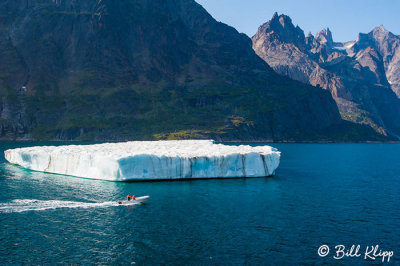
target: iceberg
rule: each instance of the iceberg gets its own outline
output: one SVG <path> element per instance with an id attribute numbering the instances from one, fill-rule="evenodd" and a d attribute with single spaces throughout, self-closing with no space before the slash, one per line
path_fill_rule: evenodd
<path id="1" fill-rule="evenodd" d="M 135 141 L 120 143 L 108 143 L 89 145 L 41 146 L 5 150 L 5 157 L 8 162 L 19 165 L 25 168 L 37 171 L 87 178 L 114 181 L 184 179 L 261 177 L 273 176 L 280 161 L 280 152 L 276 149 L 266 145 L 253 147 L 248 145 L 239 146 L 218 144 L 211 140 L 183 140 L 179 141 Z"/>

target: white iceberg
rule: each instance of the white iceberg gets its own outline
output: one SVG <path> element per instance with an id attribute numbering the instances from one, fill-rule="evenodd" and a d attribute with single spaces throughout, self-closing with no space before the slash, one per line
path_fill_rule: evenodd
<path id="1" fill-rule="evenodd" d="M 254 147 L 246 145 L 235 146 L 231 145 L 216 144 L 211 140 L 185 140 L 181 141 L 137 141 L 121 143 L 109 143 L 90 145 L 49 146 L 21 148 L 5 150 L 5 159 L 10 162 L 32 170 L 80 177 L 113 181 L 173 179 L 222 178 L 245 177 L 263 177 L 273 175 L 280 162 L 280 152 L 269 146 L 258 146 Z"/>

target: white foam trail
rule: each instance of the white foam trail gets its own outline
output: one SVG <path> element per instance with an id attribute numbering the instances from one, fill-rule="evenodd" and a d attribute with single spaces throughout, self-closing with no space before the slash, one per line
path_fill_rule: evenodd
<path id="1" fill-rule="evenodd" d="M 44 201 L 46 200 L 24 199 L 16 199 L 6 203 L 0 203 L 0 213 L 12 213 L 17 212 L 36 211 L 40 211 L 53 209 L 66 208 L 97 208 L 119 206 L 127 206 L 136 205 L 141 203 L 141 201 L 135 202 L 137 201 L 125 202 L 121 205 L 114 201 L 98 203 L 81 202 L 67 201 L 54 200 L 50 200 Z"/>

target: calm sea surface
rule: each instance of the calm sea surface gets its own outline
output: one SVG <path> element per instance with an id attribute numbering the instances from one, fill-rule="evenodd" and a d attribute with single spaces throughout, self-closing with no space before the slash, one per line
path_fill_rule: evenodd
<path id="1" fill-rule="evenodd" d="M 0 190 L 0 264 L 53 264 L 57 263 L 110 264 L 138 265 L 151 264 L 317 264 L 333 264 L 339 262 L 332 258 L 335 245 L 344 245 L 361 244 L 362 254 L 366 246 L 379 245 L 384 250 L 395 251 L 390 264 L 400 264 L 400 144 L 274 144 L 282 153 L 281 164 L 274 178 L 156 182 L 120 183 L 92 180 L 28 171 L 5 162 L 2 150 L 15 147 L 36 145 L 44 143 L 1 143 Z M 129 207 L 114 206 L 114 202 L 125 197 L 128 193 L 138 195 L 151 195 L 146 203 Z M 323 258 L 318 257 L 318 249 L 323 243 L 331 247 L 331 254 Z M 345 264 L 361 264 L 367 262 L 362 258 L 344 258 L 341 262 Z M 379 257 L 375 263 L 382 261 Z"/>

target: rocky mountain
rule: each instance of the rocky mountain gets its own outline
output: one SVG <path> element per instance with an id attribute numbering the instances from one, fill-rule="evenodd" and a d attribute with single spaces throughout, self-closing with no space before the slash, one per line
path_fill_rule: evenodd
<path id="1" fill-rule="evenodd" d="M 383 70 L 380 64 L 380 69 L 376 71 L 381 75 L 381 79 L 386 78 L 391 87 L 398 97 L 400 97 L 400 36 L 396 35 L 392 33 L 387 30 L 382 25 L 375 28 L 369 33 L 365 34 L 360 33 L 356 42 L 349 49 L 349 54 L 354 55 L 373 49 L 378 53 L 381 58 L 379 63 L 382 64 L 383 62 Z"/>
<path id="2" fill-rule="evenodd" d="M 259 27 L 258 31 L 252 39 L 255 52 L 277 72 L 307 84 L 323 88 L 330 91 L 337 104 L 343 119 L 372 127 L 375 131 L 381 134 L 399 138 L 400 134 L 400 101 L 398 97 L 399 79 L 400 38 L 381 27 L 376 28 L 368 34 L 360 34 L 356 41 L 344 43 L 334 42 L 331 31 L 327 28 L 313 36 L 310 32 L 306 38 L 303 31 L 298 26 L 294 26 L 289 16 L 275 14 L 271 20 Z"/>
<path id="3" fill-rule="evenodd" d="M 342 120 L 334 101 L 328 92 L 290 79 L 277 74 L 253 52 L 251 40 L 231 27 L 216 21 L 194 0 L 88 0 L 84 1 L 68 0 L 2 0 L 0 4 L 0 139 L 107 140 L 144 139 L 211 138 L 219 140 L 370 140 L 382 139 L 371 130 Z M 299 53 L 307 49 L 299 29 L 294 27 L 300 39 L 296 40 L 296 47 L 304 44 Z M 292 38 L 290 33 L 284 38 Z"/>

